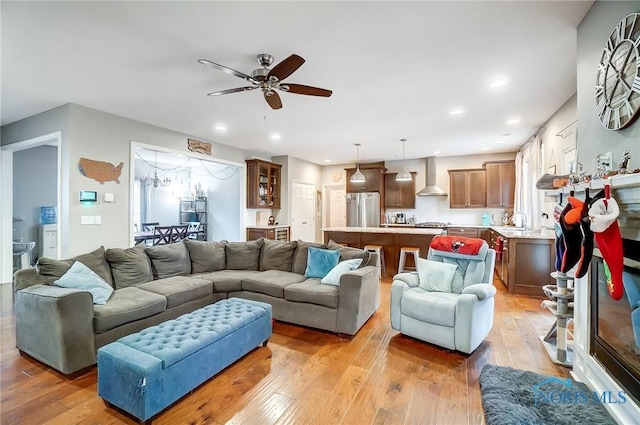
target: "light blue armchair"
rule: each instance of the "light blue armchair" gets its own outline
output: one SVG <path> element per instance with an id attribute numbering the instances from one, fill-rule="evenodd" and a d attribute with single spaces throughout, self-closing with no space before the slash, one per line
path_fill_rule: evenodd
<path id="1" fill-rule="evenodd" d="M 394 276 L 391 291 L 390 315 L 392 328 L 404 334 L 448 349 L 455 350 L 469 354 L 475 350 L 486 337 L 492 328 L 494 313 L 494 297 L 497 289 L 493 286 L 493 277 L 495 261 L 495 250 L 488 248 L 486 242 L 475 239 L 476 246 L 481 246 L 475 255 L 470 255 L 434 249 L 435 237 L 428 252 L 427 260 L 456 265 L 450 292 L 434 292 L 421 287 L 418 273 L 402 273 Z M 438 247 L 442 246 L 444 242 L 451 243 L 454 247 L 459 246 L 461 238 L 470 242 L 470 238 L 440 237 Z"/>

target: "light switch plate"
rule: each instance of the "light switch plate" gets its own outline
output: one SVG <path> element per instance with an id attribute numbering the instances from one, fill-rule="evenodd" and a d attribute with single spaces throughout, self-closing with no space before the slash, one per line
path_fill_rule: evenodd
<path id="1" fill-rule="evenodd" d="M 93 216 L 81 216 L 81 225 L 93 225 L 95 222 L 95 217 Z"/>
<path id="2" fill-rule="evenodd" d="M 94 224 L 97 225 L 101 225 L 102 223 L 102 217 L 99 215 L 98 215 L 94 217 Z"/>
<path id="3" fill-rule="evenodd" d="M 104 202 L 114 202 L 115 200 L 115 198 L 114 193 L 105 193 L 104 196 Z"/>

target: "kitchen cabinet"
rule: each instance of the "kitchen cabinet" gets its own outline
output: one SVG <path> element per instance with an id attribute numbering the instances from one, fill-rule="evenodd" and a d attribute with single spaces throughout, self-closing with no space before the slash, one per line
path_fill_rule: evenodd
<path id="1" fill-rule="evenodd" d="M 497 161 L 493 162 L 488 162 L 484 163 L 486 175 L 486 206 L 496 208 L 513 208 L 514 204 L 515 184 L 515 161 Z"/>
<path id="2" fill-rule="evenodd" d="M 473 227 L 447 227 L 447 235 L 452 236 L 461 236 L 465 237 L 478 238 L 478 229 Z"/>
<path id="3" fill-rule="evenodd" d="M 247 165 L 247 208 L 260 208 L 279 209 L 281 205 L 281 171 L 282 165 L 260 160 L 251 159 L 253 160 L 245 160 Z"/>
<path id="4" fill-rule="evenodd" d="M 417 173 L 411 171 L 412 181 L 399 182 L 395 180 L 397 173 L 384 174 L 385 181 L 384 186 L 384 206 L 388 208 L 401 208 L 414 209 L 416 199 L 415 180 Z"/>
<path id="5" fill-rule="evenodd" d="M 450 191 L 449 195 L 450 203 L 450 208 L 481 208 L 486 206 L 486 192 L 485 169 L 463 169 L 461 170 L 449 170 L 450 184 Z"/>
<path id="6" fill-rule="evenodd" d="M 365 183 L 353 183 L 350 181 L 351 177 L 355 172 L 357 168 L 349 168 L 345 169 L 347 177 L 346 184 L 347 193 L 372 192 L 379 192 L 382 198 L 384 194 L 384 185 L 385 181 L 384 176 L 386 169 L 382 163 L 377 163 L 373 164 L 360 164 L 360 170 L 365 176 Z"/>
<path id="7" fill-rule="evenodd" d="M 495 272 L 503 283 L 508 289 L 508 240 L 494 230 L 490 230 L 489 234 L 490 236 L 489 247 L 494 249 L 496 251 Z M 500 238 L 503 242 L 498 242 Z"/>
<path id="8" fill-rule="evenodd" d="M 262 237 L 266 239 L 275 240 L 286 242 L 290 241 L 289 240 L 289 226 L 260 226 L 256 227 L 246 227 L 246 240 L 248 241 L 260 239 Z"/>

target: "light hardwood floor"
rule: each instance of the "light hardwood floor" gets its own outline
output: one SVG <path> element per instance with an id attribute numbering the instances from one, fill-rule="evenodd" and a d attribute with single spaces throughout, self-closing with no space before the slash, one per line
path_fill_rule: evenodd
<path id="1" fill-rule="evenodd" d="M 279 322 L 275 322 L 273 335 L 266 348 L 258 348 L 177 402 L 154 419 L 153 424 L 358 424 L 484 424 L 478 379 L 482 366 L 487 363 L 509 366 L 567 378 L 568 370 L 551 362 L 539 339 L 553 323 L 553 316 L 540 306 L 541 299 L 508 295 L 503 284 L 496 279 L 497 294 L 494 328 L 485 342 L 470 356 L 446 350 L 401 335 L 389 327 L 389 278 L 381 286 L 381 307 L 354 338 L 349 340 L 330 333 Z M 72 380 L 26 356 L 21 356 L 15 348 L 13 301 L 10 285 L 0 285 L 1 307 L 0 424 L 134 424 L 137 420 L 120 411 L 108 408 L 97 395 L 97 368 Z"/>

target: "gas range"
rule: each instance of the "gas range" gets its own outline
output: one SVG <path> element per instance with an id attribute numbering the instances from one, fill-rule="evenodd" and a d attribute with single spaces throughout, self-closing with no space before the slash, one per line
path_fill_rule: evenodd
<path id="1" fill-rule="evenodd" d="M 443 222 L 420 222 L 422 223 L 417 223 L 416 222 L 415 227 L 422 228 L 446 228 L 447 224 Z"/>

